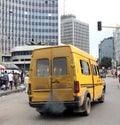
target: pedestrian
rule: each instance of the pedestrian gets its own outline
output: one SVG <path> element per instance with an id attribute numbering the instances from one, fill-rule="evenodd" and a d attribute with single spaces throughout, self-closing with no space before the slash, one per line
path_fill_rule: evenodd
<path id="1" fill-rule="evenodd" d="M 15 72 L 13 76 L 13 78 L 15 89 L 17 89 L 19 81 L 19 74 Z"/>
<path id="2" fill-rule="evenodd" d="M 9 79 L 7 71 L 5 71 L 3 77 L 5 86 L 5 90 L 9 89 L 8 88 L 8 85 Z"/>
<path id="3" fill-rule="evenodd" d="M 20 74 L 20 78 L 21 80 L 20 84 L 23 84 L 24 82 L 24 74 L 23 69 Z"/>
<path id="4" fill-rule="evenodd" d="M 12 91 L 13 87 L 13 73 L 11 71 L 8 75 L 9 77 L 10 88 Z"/>
<path id="5" fill-rule="evenodd" d="M 117 70 L 115 70 L 115 76 L 117 79 Z"/>
<path id="6" fill-rule="evenodd" d="M 28 83 L 29 75 L 30 74 L 26 73 L 24 79 L 25 89 L 25 93 L 27 93 L 28 89 Z"/>
<path id="7" fill-rule="evenodd" d="M 119 73 L 118 78 L 119 83 L 118 88 L 120 88 L 120 75 Z"/>

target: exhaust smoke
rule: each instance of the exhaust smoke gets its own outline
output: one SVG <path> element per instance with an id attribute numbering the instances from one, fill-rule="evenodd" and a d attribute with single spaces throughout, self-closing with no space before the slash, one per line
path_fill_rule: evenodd
<path id="1" fill-rule="evenodd" d="M 44 107 L 43 112 L 44 110 L 45 115 L 47 112 L 47 114 L 51 113 L 52 114 L 59 114 L 63 113 L 66 108 L 65 107 L 63 101 L 55 101 L 53 91 L 50 96 L 50 99 L 49 100 Z"/>

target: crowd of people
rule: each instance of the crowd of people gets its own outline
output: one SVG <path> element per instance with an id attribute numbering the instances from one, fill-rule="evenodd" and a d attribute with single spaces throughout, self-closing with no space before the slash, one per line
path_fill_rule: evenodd
<path id="1" fill-rule="evenodd" d="M 9 71 L 5 71 L 1 73 L 0 76 L 0 89 L 3 90 L 9 90 L 7 89 L 13 90 L 13 88 L 18 89 L 18 86 L 24 85 L 26 89 L 27 92 L 28 75 L 28 73 L 24 73 L 23 71 L 11 71 L 7 72 Z"/>

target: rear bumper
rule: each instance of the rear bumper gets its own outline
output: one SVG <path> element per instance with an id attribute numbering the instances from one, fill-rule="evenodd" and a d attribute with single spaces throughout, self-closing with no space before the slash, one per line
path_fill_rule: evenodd
<path id="1" fill-rule="evenodd" d="M 79 109 L 81 105 L 81 98 L 79 97 L 75 97 L 75 100 L 73 101 L 55 101 L 41 102 L 31 102 L 33 101 L 29 100 L 29 105 L 34 108 L 38 109 L 42 111 L 47 105 L 53 105 L 53 106 L 57 104 L 57 105 L 61 105 L 62 104 L 65 108 L 66 109 L 71 109 L 69 108 L 75 109 Z"/>

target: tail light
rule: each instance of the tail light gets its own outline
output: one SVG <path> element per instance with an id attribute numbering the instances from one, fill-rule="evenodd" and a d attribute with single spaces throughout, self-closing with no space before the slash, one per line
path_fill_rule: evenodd
<path id="1" fill-rule="evenodd" d="M 79 81 L 74 81 L 74 93 L 79 93 L 80 91 L 79 85 Z"/>

